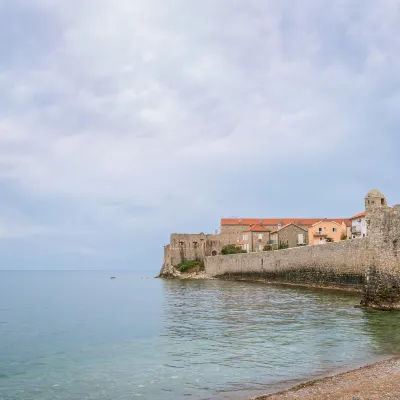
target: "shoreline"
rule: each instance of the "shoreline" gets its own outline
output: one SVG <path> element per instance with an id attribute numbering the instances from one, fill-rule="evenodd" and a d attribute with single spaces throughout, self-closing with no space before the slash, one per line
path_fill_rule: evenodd
<path id="1" fill-rule="evenodd" d="M 336 400 L 396 400 L 400 398 L 400 356 L 394 356 L 389 358 L 348 371 L 300 383 L 288 389 L 265 395 L 253 397 L 250 400 L 324 400 L 323 399 Z"/>
<path id="2" fill-rule="evenodd" d="M 237 282 L 257 283 L 261 283 L 266 285 L 291 287 L 295 288 L 314 289 L 326 291 L 335 291 L 339 292 L 352 294 L 356 295 L 358 294 L 362 294 L 364 288 L 353 286 L 338 285 L 303 283 L 296 283 L 276 281 L 271 281 L 263 279 L 254 279 L 235 277 L 230 277 L 229 275 L 225 275 L 213 277 L 207 275 L 203 272 L 199 273 L 191 274 L 181 274 L 173 276 L 165 276 L 159 275 L 155 277 L 156 279 L 175 280 L 211 280 Z"/>
<path id="3" fill-rule="evenodd" d="M 213 279 L 223 281 L 231 281 L 246 282 L 251 283 L 253 282 L 258 283 L 262 283 L 267 285 L 282 286 L 303 288 L 314 289 L 318 289 L 330 291 L 336 291 L 349 293 L 356 294 L 361 294 L 363 291 L 363 287 L 339 285 L 330 284 L 332 285 L 327 284 L 299 283 L 279 281 L 271 281 L 263 279 L 259 279 L 239 278 L 229 277 L 229 274 L 224 276 L 217 276 L 214 278 L 205 278 L 208 279 Z"/>

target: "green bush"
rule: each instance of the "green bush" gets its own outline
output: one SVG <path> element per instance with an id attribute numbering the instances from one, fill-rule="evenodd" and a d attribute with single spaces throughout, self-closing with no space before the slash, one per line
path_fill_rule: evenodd
<path id="1" fill-rule="evenodd" d="M 348 237 L 347 236 L 345 233 L 342 233 L 341 238 L 341 240 L 347 240 Z"/>
<path id="2" fill-rule="evenodd" d="M 270 244 L 266 244 L 263 249 L 263 251 L 270 251 L 274 250 L 273 246 Z"/>
<path id="3" fill-rule="evenodd" d="M 328 243 L 334 242 L 334 239 L 329 237 L 327 237 L 326 240 L 327 244 Z"/>
<path id="4" fill-rule="evenodd" d="M 202 263 L 199 261 L 185 261 L 176 266 L 177 269 L 181 272 L 185 272 L 189 270 L 191 268 L 197 266 L 201 266 Z"/>
<path id="5" fill-rule="evenodd" d="M 224 246 L 221 251 L 221 254 L 224 255 L 234 254 L 243 253 L 248 253 L 240 247 L 233 244 L 229 244 L 229 245 Z"/>
<path id="6" fill-rule="evenodd" d="M 289 244 L 286 242 L 287 243 L 283 242 L 280 242 L 278 247 L 279 251 L 281 249 L 285 249 L 289 248 Z"/>

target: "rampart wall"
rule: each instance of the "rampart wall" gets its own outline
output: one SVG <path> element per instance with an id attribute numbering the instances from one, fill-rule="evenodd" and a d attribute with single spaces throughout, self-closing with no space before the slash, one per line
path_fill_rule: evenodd
<path id="1" fill-rule="evenodd" d="M 370 254 L 367 250 L 369 246 L 369 238 L 357 239 L 315 246 L 306 246 L 274 251 L 255 253 L 210 257 L 206 257 L 205 262 L 206 273 L 213 277 L 221 276 L 255 279 L 263 279 L 273 282 L 326 285 L 349 286 L 361 289 L 365 279 L 365 275 L 369 265 Z"/>
<path id="2" fill-rule="evenodd" d="M 173 267 L 185 260 L 204 259 L 206 274 L 210 276 L 230 279 L 261 280 L 274 282 L 348 288 L 362 290 L 363 294 L 361 305 L 384 309 L 400 309 L 400 205 L 389 207 L 385 198 L 376 188 L 368 193 L 365 200 L 368 237 L 319 245 L 291 248 L 283 250 L 256 252 L 223 256 L 219 255 L 223 242 L 220 235 L 171 235 L 171 241 L 164 251 L 164 264 L 160 276 L 169 276 L 175 271 Z"/>

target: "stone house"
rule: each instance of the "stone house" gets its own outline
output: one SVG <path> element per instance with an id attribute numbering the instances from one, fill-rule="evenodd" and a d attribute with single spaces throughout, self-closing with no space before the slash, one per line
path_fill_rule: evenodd
<path id="1" fill-rule="evenodd" d="M 279 229 L 285 225 L 294 224 L 301 228 L 308 230 L 311 225 L 315 224 L 324 219 L 325 218 L 222 218 L 220 224 L 220 232 L 219 236 L 221 241 L 224 245 L 229 244 L 235 244 L 243 240 L 243 235 L 244 231 L 255 225 L 260 225 L 270 231 L 273 231 Z M 349 231 L 351 230 L 351 221 L 344 218 L 329 218 L 330 221 L 335 221 L 340 224 L 344 221 L 348 221 Z"/>
<path id="2" fill-rule="evenodd" d="M 242 235 L 242 249 L 250 253 L 251 252 L 256 252 L 263 251 L 265 245 L 269 243 L 270 237 L 270 231 L 262 225 L 258 224 L 257 225 L 253 225 L 244 231 Z"/>
<path id="3" fill-rule="evenodd" d="M 276 250 L 279 246 L 279 244 L 285 244 L 290 248 L 299 246 L 308 245 L 308 230 L 301 227 L 295 224 L 292 223 L 285 225 L 280 228 L 275 230 L 270 233 L 270 243 Z"/>
<path id="4" fill-rule="evenodd" d="M 331 241 L 336 242 L 341 241 L 343 236 L 347 237 L 348 233 L 348 225 L 350 225 L 350 220 L 345 221 L 344 219 L 341 223 L 326 219 L 324 219 L 314 224 L 308 228 L 308 236 L 310 245 L 315 245 L 324 244 Z"/>
<path id="5" fill-rule="evenodd" d="M 352 223 L 351 230 L 351 238 L 353 239 L 365 237 L 367 236 L 367 234 L 366 211 L 356 215 L 351 218 L 350 217 Z"/>

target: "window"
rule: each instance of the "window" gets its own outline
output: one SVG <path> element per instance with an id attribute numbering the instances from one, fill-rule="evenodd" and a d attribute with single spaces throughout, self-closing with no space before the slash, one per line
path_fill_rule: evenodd
<path id="1" fill-rule="evenodd" d="M 320 241 L 323 241 L 323 238 L 320 238 Z"/>
<path id="2" fill-rule="evenodd" d="M 262 251 L 263 250 L 263 246 L 261 245 L 259 245 L 259 251 Z"/>
<path id="3" fill-rule="evenodd" d="M 304 244 L 304 235 L 302 234 L 298 234 L 298 244 L 300 245 Z"/>
<path id="4" fill-rule="evenodd" d="M 243 240 L 246 241 L 247 239 L 247 235 L 243 235 Z"/>
<path id="5" fill-rule="evenodd" d="M 263 236 L 263 234 L 258 234 L 258 239 L 261 240 L 262 240 Z"/>
<path id="6" fill-rule="evenodd" d="M 337 232 L 337 228 L 333 228 L 333 232 Z"/>

